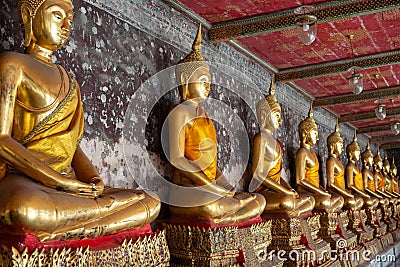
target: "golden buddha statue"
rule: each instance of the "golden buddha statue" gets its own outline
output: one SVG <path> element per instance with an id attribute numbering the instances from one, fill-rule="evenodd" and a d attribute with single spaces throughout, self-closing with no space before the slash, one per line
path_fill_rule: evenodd
<path id="1" fill-rule="evenodd" d="M 392 181 L 392 183 L 393 193 L 397 195 L 396 196 L 400 197 L 399 187 L 398 183 L 397 172 L 397 168 L 395 164 L 394 158 L 394 156 L 391 164 L 390 167 L 390 174 Z"/>
<path id="2" fill-rule="evenodd" d="M 371 169 L 373 165 L 373 159 L 374 157 L 371 150 L 370 151 L 370 147 L 369 142 L 365 150 L 361 155 L 363 166 L 362 175 L 364 183 L 364 188 L 366 193 L 375 198 L 378 199 L 381 204 L 386 205 L 389 203 L 387 199 L 382 197 L 377 191 L 377 181 Z"/>
<path id="3" fill-rule="evenodd" d="M 385 198 L 387 198 L 390 202 L 394 202 L 393 196 L 390 195 L 386 190 L 385 184 L 386 186 L 387 184 L 386 179 L 382 172 L 383 166 L 383 161 L 380 155 L 380 152 L 378 147 L 377 155 L 373 158 L 374 166 L 373 164 L 374 173 L 374 177 L 377 184 L 376 185 L 376 192 Z"/>
<path id="4" fill-rule="evenodd" d="M 300 195 L 281 177 L 283 150 L 281 142 L 272 136 L 272 132 L 278 129 L 282 122 L 281 112 L 281 108 L 279 103 L 274 96 L 274 77 L 272 77 L 269 95 L 264 99 L 258 102 L 256 110 L 261 132 L 254 137 L 253 148 L 252 168 L 254 181 L 258 181 L 259 185 L 255 192 L 261 193 L 267 200 L 267 204 L 265 208 L 265 212 L 270 213 L 287 213 L 292 216 L 299 216 L 311 211 L 314 207 L 315 201 L 313 197 L 305 194 Z"/>
<path id="5" fill-rule="evenodd" d="M 391 175 L 391 168 L 390 163 L 387 157 L 387 153 L 383 161 L 382 173 L 385 179 L 385 186 L 384 184 L 385 189 L 384 191 L 391 197 L 396 199 L 396 204 L 397 202 L 397 194 L 394 193 L 393 188 L 393 181 Z"/>
<path id="6" fill-rule="evenodd" d="M 342 163 L 338 157 L 343 151 L 343 140 L 341 136 L 340 137 L 338 122 L 337 120 L 335 132 L 328 136 L 327 141 L 329 156 L 326 163 L 327 185 L 328 192 L 335 194 L 341 195 L 344 199 L 344 207 L 348 209 L 355 210 L 360 210 L 363 205 L 363 200 L 361 197 L 353 195 L 346 187 L 345 179 L 344 175 L 345 173 L 345 169 Z M 358 161 L 360 156 L 360 150 L 356 141 L 356 134 L 354 140 L 347 148 L 348 155 L 350 150 L 355 152 L 351 155 L 355 157 L 349 158 L 349 163 L 346 167 L 346 171 L 351 168 L 355 166 L 356 161 Z"/>
<path id="7" fill-rule="evenodd" d="M 68 239 L 78 239 L 112 234 L 127 230 L 140 228 L 157 218 L 161 202 L 144 192 L 106 187 L 95 167 L 80 148 L 79 143 L 83 133 L 84 121 L 79 85 L 72 75 L 61 66 L 52 62 L 52 53 L 65 44 L 70 34 L 73 15 L 73 6 L 71 0 L 18 0 L 19 15 L 23 25 L 26 49 L 24 54 L 9 52 L 0 54 L 1 93 L 0 106 L 0 164 L 1 168 L 0 185 L 0 225 L 3 230 L 7 229 L 16 234 L 34 234 L 42 241 Z"/>
<path id="8" fill-rule="evenodd" d="M 345 173 L 347 184 L 348 189 L 356 196 L 360 196 L 363 200 L 365 207 L 370 208 L 375 208 L 379 204 L 379 200 L 374 197 L 369 195 L 366 190 L 368 184 L 367 180 L 367 176 L 363 177 L 363 175 L 360 169 L 357 165 L 357 163 L 360 159 L 360 148 L 357 142 L 356 133 L 355 131 L 353 142 L 349 145 L 347 147 L 348 164 L 347 164 Z M 369 149 L 369 142 L 367 148 L 367 149 L 362 155 L 363 160 L 363 164 L 367 164 L 368 159 L 372 164 L 372 154 Z M 371 156 L 370 160 L 368 158 L 369 152 Z M 367 158 L 365 162 L 364 158 Z"/>
<path id="9" fill-rule="evenodd" d="M 296 154 L 296 178 L 297 192 L 302 193 L 311 194 L 315 199 L 315 209 L 324 210 L 328 212 L 336 212 L 340 210 L 345 202 L 342 196 L 332 195 L 321 187 L 319 181 L 319 162 L 316 153 L 311 148 L 318 140 L 318 127 L 313 119 L 312 106 L 312 101 L 311 103 L 309 112 L 309 116 L 299 124 L 300 148 Z"/>
<path id="10" fill-rule="evenodd" d="M 168 117 L 170 152 L 170 160 L 175 168 L 173 183 L 180 186 L 189 187 L 196 187 L 218 197 L 208 204 L 186 207 L 181 207 L 170 205 L 171 214 L 197 218 L 210 219 L 215 223 L 232 223 L 245 221 L 260 215 L 264 210 L 266 202 L 262 195 L 256 193 L 252 194 L 239 192 L 229 189 L 230 185 L 217 167 L 217 142 L 214 124 L 200 105 L 209 95 L 211 78 L 208 65 L 204 60 L 200 52 L 201 44 L 201 24 L 192 47 L 192 52 L 182 59 L 176 67 L 176 77 L 178 82 L 182 103 L 173 109 Z"/>

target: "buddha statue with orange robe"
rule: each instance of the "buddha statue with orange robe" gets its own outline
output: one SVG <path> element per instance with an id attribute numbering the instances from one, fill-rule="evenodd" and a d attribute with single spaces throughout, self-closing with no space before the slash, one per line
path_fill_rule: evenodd
<path id="1" fill-rule="evenodd" d="M 204 60 L 200 52 L 201 44 L 201 24 L 192 47 L 192 51 L 177 64 L 175 72 L 182 103 L 174 108 L 168 115 L 170 160 L 175 169 L 172 182 L 182 187 L 197 188 L 205 193 L 215 197 L 205 204 L 182 206 L 169 205 L 172 214 L 194 218 L 209 219 L 216 223 L 233 223 L 246 221 L 260 215 L 264 210 L 266 202 L 262 194 L 252 193 L 235 192 L 217 167 L 217 145 L 216 132 L 212 121 L 200 105 L 209 96 L 211 79 L 208 65 Z M 176 197 L 171 192 L 171 198 Z M 198 203 L 202 203 L 201 198 Z"/>
<path id="2" fill-rule="evenodd" d="M 370 151 L 370 147 L 369 142 L 365 150 L 361 155 L 363 166 L 362 174 L 364 182 L 365 190 L 366 193 L 372 197 L 378 199 L 379 203 L 382 205 L 388 205 L 390 201 L 386 198 L 380 195 L 377 191 L 377 180 L 374 174 L 371 170 L 374 161 L 374 157 L 371 150 Z"/>
<path id="3" fill-rule="evenodd" d="M 373 159 L 374 165 L 373 164 L 374 176 L 375 180 L 377 184 L 376 185 L 376 192 L 383 197 L 388 199 L 391 203 L 397 202 L 393 196 L 388 192 L 386 191 L 387 183 L 386 178 L 383 173 L 382 168 L 383 170 L 383 161 L 380 155 L 380 152 L 378 148 L 377 156 L 376 154 Z"/>
<path id="4" fill-rule="evenodd" d="M 309 114 L 307 118 L 300 123 L 298 128 L 300 137 L 300 148 L 296 154 L 296 179 L 297 191 L 300 193 L 304 193 L 309 194 L 315 198 L 315 205 L 314 209 L 327 211 L 328 212 L 336 212 L 340 210 L 344 203 L 343 197 L 336 195 L 332 195 L 320 186 L 319 177 L 319 162 L 316 153 L 311 148 L 318 140 L 318 127 L 313 119 L 312 106 L 312 102 L 311 104 Z"/>
<path id="5" fill-rule="evenodd" d="M 387 155 L 385 155 L 385 157 L 383 161 L 382 173 L 385 179 L 385 192 L 389 195 L 396 200 L 396 205 L 398 201 L 398 195 L 394 192 L 392 176 L 391 175 L 391 168 L 390 163 L 387 157 Z"/>
<path id="6" fill-rule="evenodd" d="M 399 187 L 397 175 L 397 168 L 395 164 L 394 158 L 393 156 L 393 160 L 391 164 L 390 165 L 390 174 L 392 181 L 392 183 L 393 193 L 396 194 L 397 197 L 400 197 Z"/>
<path id="7" fill-rule="evenodd" d="M 97 170 L 79 146 L 84 127 L 84 113 L 82 105 L 79 86 L 73 75 L 62 66 L 53 62 L 52 57 L 53 52 L 64 45 L 69 37 L 74 13 L 71 0 L 19 0 L 18 5 L 20 18 L 23 24 L 25 53 L 5 52 L 0 55 L 0 86 L 1 90 L 0 111 L 0 229 L 18 235 L 36 235 L 40 241 L 79 239 L 113 234 L 128 230 L 140 228 L 154 220 L 158 215 L 160 208 L 159 200 L 142 191 L 123 189 L 116 189 L 105 186 Z"/>
<path id="8" fill-rule="evenodd" d="M 298 216 L 309 213 L 314 207 L 315 201 L 312 196 L 303 194 L 299 195 L 285 180 L 281 178 L 283 150 L 283 146 L 279 140 L 272 136 L 272 132 L 276 131 L 282 123 L 281 108 L 279 103 L 274 96 L 274 77 L 272 77 L 269 95 L 257 103 L 257 115 L 261 131 L 254 137 L 253 146 L 252 168 L 253 172 L 253 178 L 259 185 L 256 191 L 262 194 L 267 200 L 267 204 L 265 208 L 265 213 L 287 213 L 291 216 Z"/>
<path id="9" fill-rule="evenodd" d="M 357 165 L 357 163 L 360 159 L 360 148 L 357 142 L 356 133 L 354 133 L 354 137 L 353 142 L 349 145 L 347 147 L 348 164 L 347 164 L 345 173 L 347 184 L 348 189 L 356 196 L 360 196 L 363 200 L 366 208 L 375 208 L 379 204 L 379 200 L 375 197 L 369 195 L 366 191 L 367 186 L 368 182 L 364 178 L 368 177 L 364 177 L 360 169 Z M 364 151 L 363 156 L 365 152 Z"/>
<path id="10" fill-rule="evenodd" d="M 344 208 L 354 210 L 360 210 L 363 205 L 363 198 L 353 195 L 351 191 L 347 189 L 344 174 L 345 174 L 345 169 L 342 163 L 338 157 L 343 151 L 343 140 L 340 135 L 339 130 L 338 123 L 337 121 L 336 127 L 336 131 L 329 136 L 328 135 L 327 143 L 329 154 L 329 156 L 326 163 L 327 185 L 328 192 L 335 194 L 341 195 L 344 199 Z M 358 146 L 355 139 L 352 144 L 349 145 L 347 149 L 353 149 L 353 146 L 357 145 Z M 360 155 L 360 151 L 358 147 L 358 160 Z M 353 158 L 353 162 L 349 161 L 349 165 L 351 163 L 356 164 Z M 348 165 L 346 168 L 347 172 L 349 167 L 353 167 Z"/>

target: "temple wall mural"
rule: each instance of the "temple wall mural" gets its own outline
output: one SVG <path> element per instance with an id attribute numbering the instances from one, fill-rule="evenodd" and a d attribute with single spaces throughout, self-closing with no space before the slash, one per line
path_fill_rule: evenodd
<path id="1" fill-rule="evenodd" d="M 171 107 L 179 102 L 179 94 L 177 89 L 169 90 L 154 105 L 148 118 L 141 116 L 131 117 L 128 133 L 133 141 L 137 141 L 134 147 L 129 147 L 128 157 L 124 156 L 124 130 L 127 126 L 126 115 L 132 97 L 148 79 L 176 63 L 190 50 L 190 46 L 197 29 L 197 25 L 170 7 L 160 1 L 138 1 L 74 0 L 75 13 L 73 31 L 70 41 L 54 56 L 59 60 L 75 75 L 81 87 L 83 105 L 85 112 L 85 133 L 80 145 L 97 167 L 106 184 L 118 187 L 133 188 L 138 186 L 133 178 L 139 175 L 150 177 L 157 171 L 167 178 L 171 177 L 172 171 L 166 156 L 168 149 L 163 148 L 161 141 L 162 127 Z M 242 190 L 246 188 L 251 178 L 250 169 L 251 159 L 237 156 L 239 152 L 232 150 L 232 146 L 239 147 L 243 144 L 250 149 L 246 152 L 251 155 L 251 142 L 258 129 L 254 106 L 248 105 L 240 95 L 246 95 L 253 105 L 257 102 L 256 97 L 241 90 L 240 82 L 234 77 L 221 81 L 217 77 L 210 93 L 211 98 L 224 103 L 242 120 L 246 132 L 227 133 L 222 122 L 217 124 L 219 166 L 228 177 L 239 176 L 242 169 L 243 174 L 236 187 Z M 300 121 L 306 118 L 310 101 L 288 86 L 278 83 L 275 95 L 282 106 L 283 124 L 275 135 L 283 142 L 284 151 L 283 166 L 286 179 L 294 178 L 295 153 L 300 144 L 297 127 Z M 272 75 L 259 65 L 247 58 L 225 43 L 211 43 L 203 33 L 202 50 L 206 60 L 220 67 L 226 66 L 246 78 L 249 84 L 261 93 L 267 94 Z M 0 51 L 22 51 L 22 36 L 15 1 L 1 0 L 2 9 Z M 335 130 L 335 116 L 323 109 L 315 108 L 314 117 L 319 127 L 319 141 L 315 148 L 322 167 L 328 155 L 326 137 Z M 353 130 L 345 124 L 340 124 L 340 130 L 345 146 L 353 140 Z M 227 109 L 209 111 L 210 116 L 226 115 Z M 366 147 L 367 137 L 360 135 L 358 141 L 362 150 Z M 148 104 L 155 99 L 139 96 L 143 104 Z M 145 153 L 150 159 L 152 167 L 143 160 Z M 320 177 L 326 177 L 324 167 L 320 169 Z M 159 81 L 151 90 L 156 90 L 163 83 Z M 372 144 L 372 152 L 376 152 L 377 147 Z M 345 165 L 347 161 L 343 153 L 342 160 Z M 134 106 L 131 111 L 137 111 Z"/>

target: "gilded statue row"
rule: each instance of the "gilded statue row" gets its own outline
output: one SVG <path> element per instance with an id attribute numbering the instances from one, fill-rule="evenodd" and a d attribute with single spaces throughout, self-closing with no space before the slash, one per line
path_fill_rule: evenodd
<path id="1" fill-rule="evenodd" d="M 73 75 L 62 66 L 51 61 L 53 52 L 63 46 L 69 37 L 74 13 L 71 0 L 18 0 L 18 9 L 24 32 L 25 53 L 5 52 L 0 55 L 1 94 L 0 107 L 0 229 L 19 234 L 35 234 L 41 241 L 86 238 L 113 234 L 132 229 L 137 229 L 155 220 L 159 213 L 161 205 L 157 197 L 143 191 L 112 188 L 105 186 L 96 169 L 79 145 L 84 129 L 84 119 L 79 86 Z M 320 184 L 318 157 L 311 147 L 318 141 L 318 127 L 314 120 L 311 107 L 309 116 L 299 124 L 300 148 L 296 154 L 296 191 L 281 177 L 283 149 L 282 143 L 271 135 L 282 123 L 281 107 L 274 95 L 273 82 L 269 95 L 257 104 L 257 116 L 261 131 L 254 138 L 252 163 L 254 178 L 260 183 L 254 193 L 238 192 L 232 188 L 217 166 L 217 143 L 216 132 L 212 121 L 200 104 L 209 96 L 211 79 L 209 67 L 201 55 L 201 28 L 200 26 L 191 52 L 178 63 L 185 63 L 177 66 L 176 73 L 182 104 L 177 107 L 169 118 L 170 158 L 175 170 L 172 181 L 178 185 L 187 187 L 206 186 L 204 190 L 221 197 L 211 203 L 195 207 L 170 207 L 171 216 L 183 216 L 212 220 L 216 223 L 232 224 L 245 221 L 265 213 L 286 212 L 292 216 L 307 214 L 314 210 L 338 211 L 344 207 L 359 210 L 362 206 L 375 207 L 380 203 L 396 202 L 399 195 L 396 166 L 378 156 L 373 156 L 368 146 L 361 156 L 364 168 L 362 172 L 357 165 L 361 154 L 356 138 L 347 148 L 349 163 L 345 168 L 337 157 L 343 152 L 343 142 L 338 129 L 328 138 L 329 157 L 327 161 L 327 191 Z M 375 173 L 370 170 L 373 165 Z"/>

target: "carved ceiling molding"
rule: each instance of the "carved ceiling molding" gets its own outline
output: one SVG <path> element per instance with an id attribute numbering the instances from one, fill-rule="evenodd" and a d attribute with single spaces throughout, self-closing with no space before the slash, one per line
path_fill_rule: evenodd
<path id="1" fill-rule="evenodd" d="M 372 137 L 370 140 L 371 143 L 382 143 L 391 141 L 395 141 L 400 142 L 400 136 L 398 135 L 390 135 L 388 136 L 382 136 Z"/>
<path id="2" fill-rule="evenodd" d="M 395 87 L 382 88 L 365 91 L 357 95 L 352 93 L 333 96 L 316 98 L 313 103 L 313 107 L 319 107 L 332 106 L 351 103 L 360 102 L 377 99 L 382 99 L 386 98 L 400 95 L 400 85 Z"/>
<path id="3" fill-rule="evenodd" d="M 231 40 L 256 35 L 269 33 L 294 28 L 296 15 L 292 10 L 285 11 L 262 15 L 255 16 L 214 24 L 209 31 L 209 39 L 218 42 Z M 377 12 L 395 9 L 400 7 L 400 4 L 398 0 L 368 0 L 364 1 L 352 0 L 346 0 L 342 1 L 335 1 L 314 5 L 315 11 L 312 13 L 318 17 L 318 23 L 325 22 L 330 22 L 335 20 L 354 17 Z M 171 0 L 167 0 L 167 2 L 171 2 Z"/>
<path id="4" fill-rule="evenodd" d="M 364 120 L 375 119 L 376 117 L 375 112 L 365 112 L 363 113 L 356 114 L 352 114 L 341 116 L 340 115 L 339 121 L 340 123 L 345 122 L 360 121 Z M 387 118 L 391 116 L 396 116 L 400 114 L 400 108 L 394 108 L 392 109 L 387 109 L 387 114 L 386 118 Z"/>
<path id="5" fill-rule="evenodd" d="M 358 134 L 365 133 L 380 132 L 389 131 L 391 130 L 391 126 L 389 125 L 378 125 L 380 126 L 375 126 L 359 128 L 357 131 Z"/>
<path id="6" fill-rule="evenodd" d="M 307 66 L 303 67 L 293 68 L 282 70 L 276 75 L 276 82 L 286 82 L 310 78 L 314 78 L 332 74 L 336 74 L 346 72 L 354 65 L 359 67 L 362 69 L 366 69 L 400 63 L 400 50 L 396 50 L 388 52 L 375 54 L 366 56 L 360 57 L 355 58 L 353 64 L 352 59 L 348 59 L 328 62 L 324 63 Z"/>

